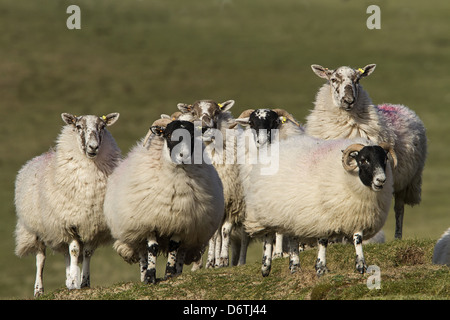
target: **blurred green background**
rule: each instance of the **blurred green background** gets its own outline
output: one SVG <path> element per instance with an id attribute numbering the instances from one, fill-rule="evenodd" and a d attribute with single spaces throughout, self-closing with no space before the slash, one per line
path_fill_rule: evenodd
<path id="1" fill-rule="evenodd" d="M 34 256 L 21 259 L 15 257 L 13 231 L 15 226 L 14 183 L 16 173 L 27 160 L 47 150 L 53 145 L 63 123 L 60 117 L 61 112 L 102 115 L 111 112 L 120 112 L 121 118 L 110 130 L 125 155 L 136 140 L 146 134 L 148 127 L 160 114 L 174 112 L 178 102 L 191 103 L 198 99 L 212 99 L 220 102 L 230 99 L 237 101 L 232 111 L 236 117 L 245 108 L 278 107 L 287 109 L 302 123 L 313 106 L 314 97 L 323 80 L 314 75 L 309 66 L 314 63 L 333 68 L 343 65 L 358 67 L 371 63 L 377 63 L 377 70 L 362 83 L 375 103 L 389 102 L 406 104 L 415 111 L 425 123 L 429 141 L 429 152 L 423 179 L 422 204 L 413 208 L 406 207 L 403 238 L 438 238 L 450 225 L 450 176 L 448 139 L 450 135 L 449 107 L 450 103 L 450 2 L 409 0 L 386 1 L 336 0 L 221 0 L 121 1 L 117 0 L 75 1 L 30 0 L 26 1 L 0 0 L 0 135 L 2 139 L 0 154 L 0 298 L 32 298 L 35 270 Z M 95 286 L 139 279 L 138 265 L 129 266 L 109 247 L 99 248 L 93 260 L 91 285 Z M 44 285 L 47 292 L 64 285 L 64 258 L 49 251 L 44 276 Z M 375 4 L 381 7 L 381 30 L 369 30 L 366 26 L 367 6 Z M 67 6 L 77 4 L 81 10 L 81 30 L 69 30 L 66 26 Z M 393 240 L 394 218 L 392 210 L 384 228 L 389 242 Z M 259 261 L 260 244 L 253 244 L 248 261 Z"/>

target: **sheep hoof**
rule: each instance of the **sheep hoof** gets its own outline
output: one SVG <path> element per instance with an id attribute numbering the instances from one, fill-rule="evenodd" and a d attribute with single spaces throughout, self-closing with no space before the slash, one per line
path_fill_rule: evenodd
<path id="1" fill-rule="evenodd" d="M 363 274 L 364 274 L 367 269 L 367 267 L 364 260 L 357 260 L 356 263 L 356 269 L 358 273 Z"/>
<path id="2" fill-rule="evenodd" d="M 326 265 L 322 262 L 321 261 L 317 263 L 316 263 L 315 267 L 317 276 L 320 277 L 324 275 L 329 272 L 329 270 Z"/>
<path id="3" fill-rule="evenodd" d="M 283 257 L 283 254 L 281 253 L 274 253 L 272 259 L 278 259 Z"/>
<path id="4" fill-rule="evenodd" d="M 219 267 L 228 267 L 229 265 L 229 263 L 228 258 L 222 258 L 222 256 L 219 260 Z"/>
<path id="5" fill-rule="evenodd" d="M 289 269 L 291 273 L 291 274 L 295 273 L 299 270 L 300 266 L 298 263 L 292 263 L 292 261 L 290 261 L 289 265 Z"/>
<path id="6" fill-rule="evenodd" d="M 144 283 L 147 284 L 156 284 L 156 269 L 147 269 L 146 274 L 145 272 Z"/>
<path id="7" fill-rule="evenodd" d="M 269 276 L 271 269 L 270 267 L 266 268 L 268 267 L 264 268 L 264 266 L 261 271 L 262 271 L 262 276 L 265 277 Z"/>
<path id="8" fill-rule="evenodd" d="M 37 298 L 44 294 L 44 289 L 42 288 L 35 288 L 34 295 L 35 298 Z"/>

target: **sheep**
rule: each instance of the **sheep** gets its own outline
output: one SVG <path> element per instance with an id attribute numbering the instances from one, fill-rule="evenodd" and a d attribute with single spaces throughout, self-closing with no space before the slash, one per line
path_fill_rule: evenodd
<path id="1" fill-rule="evenodd" d="M 318 65 L 311 65 L 314 73 L 328 81 L 318 91 L 315 102 L 315 107 L 307 117 L 306 134 L 325 139 L 332 139 L 361 137 L 366 138 L 376 143 L 386 142 L 393 146 L 399 160 L 399 166 L 394 173 L 394 193 L 395 203 L 394 207 L 396 223 L 395 232 L 395 238 L 401 239 L 405 204 L 412 206 L 421 203 L 421 194 L 422 174 L 427 152 L 427 144 L 426 131 L 423 123 L 413 111 L 403 105 L 389 104 L 373 105 L 368 93 L 363 89 L 359 82 L 363 78 L 368 76 L 375 70 L 376 64 L 370 64 L 357 70 L 344 66 L 331 70 Z"/>
<path id="2" fill-rule="evenodd" d="M 384 143 L 379 146 L 366 139 L 361 138 L 355 139 L 324 140 L 312 137 L 305 134 L 292 137 L 279 143 L 279 171 L 273 175 L 260 175 L 259 170 L 260 164 L 255 165 L 250 175 L 250 188 L 246 190 L 247 217 L 244 223 L 247 232 L 252 236 L 264 236 L 264 252 L 261 272 L 263 276 L 269 275 L 271 264 L 271 245 L 274 233 L 278 232 L 298 238 L 302 243 L 308 244 L 318 239 L 319 251 L 315 267 L 318 277 L 327 272 L 325 252 L 329 237 L 352 237 L 356 252 L 356 270 L 361 273 L 365 272 L 366 266 L 361 245 L 363 238 L 370 238 L 379 231 L 385 222 L 390 206 L 393 188 L 392 167 L 397 166 L 395 152 Z M 388 156 L 384 149 L 388 149 L 393 165 L 386 161 Z"/>
<path id="3" fill-rule="evenodd" d="M 159 252 L 169 254 L 165 275 L 166 279 L 181 273 L 183 264 L 188 264 L 197 259 L 207 242 L 218 227 L 223 218 L 224 209 L 223 188 L 216 169 L 201 158 L 204 145 L 198 141 L 202 131 L 197 135 L 191 122 L 167 119 L 159 119 L 154 122 L 145 138 L 135 145 L 109 178 L 105 198 L 104 211 L 107 223 L 115 240 L 113 247 L 124 260 L 130 263 L 140 262 L 141 281 L 147 284 L 156 282 L 156 258 Z M 196 149 L 198 145 L 202 147 L 198 153 Z"/>
<path id="4" fill-rule="evenodd" d="M 247 130 L 251 130 L 253 134 L 255 143 L 257 148 L 266 144 L 270 145 L 274 136 L 278 137 L 278 139 L 286 139 L 291 136 L 304 134 L 304 129 L 290 113 L 283 109 L 247 109 L 241 113 L 239 117 L 235 119 L 235 122 L 243 127 Z M 251 172 L 252 166 L 250 159 L 247 157 L 246 161 L 241 167 L 241 178 L 244 188 L 248 188 L 249 181 L 248 176 Z M 292 250 L 290 250 L 291 266 L 291 271 L 295 273 L 298 263 L 298 244 L 295 243 L 295 239 L 287 239 L 292 241 Z M 283 257 L 283 235 L 277 232 L 275 243 L 276 245 L 273 254 L 273 258 Z M 278 136 L 275 135 L 273 130 L 277 130 Z M 246 149 L 247 153 L 251 148 L 250 146 Z"/>
<path id="5" fill-rule="evenodd" d="M 211 100 L 198 100 L 192 104 L 180 103 L 177 105 L 186 120 L 190 117 L 190 121 L 200 121 L 204 129 L 204 136 L 210 137 L 205 139 L 206 150 L 222 181 L 224 190 L 225 208 L 224 220 L 220 228 L 212 238 L 209 243 L 208 256 L 206 264 L 206 268 L 229 266 L 229 256 L 230 236 L 233 230 L 239 229 L 245 216 L 245 205 L 241 181 L 239 178 L 239 167 L 235 165 L 234 157 L 236 149 L 236 144 L 227 145 L 228 143 L 233 142 L 235 137 L 230 128 L 235 125 L 233 116 L 229 110 L 235 105 L 235 100 L 228 100 L 222 103 L 217 103 Z M 245 264 L 246 251 L 248 246 L 249 237 L 243 233 L 238 265 Z"/>
<path id="6" fill-rule="evenodd" d="M 107 179 L 121 159 L 121 152 L 112 136 L 106 128 L 118 121 L 119 113 L 111 113 L 106 116 L 99 117 L 92 115 L 75 116 L 67 113 L 62 113 L 61 117 L 66 124 L 62 129 L 57 139 L 55 148 L 28 161 L 19 171 L 15 183 L 15 204 L 18 218 L 15 233 L 15 255 L 22 257 L 28 254 L 35 254 L 37 267 L 34 296 L 39 296 L 44 293 L 43 274 L 46 247 L 65 254 L 66 260 L 66 286 L 70 289 L 77 289 L 90 286 L 90 259 L 96 248 L 111 241 L 110 233 L 103 215 L 103 202 Z M 83 258 L 81 278 L 77 264 Z"/>
<path id="7" fill-rule="evenodd" d="M 432 261 L 433 264 L 445 265 L 450 266 L 450 228 L 446 230 L 446 231 L 437 242 L 434 249 Z"/>

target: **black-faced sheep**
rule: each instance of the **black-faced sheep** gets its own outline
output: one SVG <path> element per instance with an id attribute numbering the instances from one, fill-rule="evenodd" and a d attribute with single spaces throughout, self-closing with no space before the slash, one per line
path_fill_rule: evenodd
<path id="1" fill-rule="evenodd" d="M 296 237 L 304 244 L 319 240 L 319 252 L 316 267 L 318 276 L 326 272 L 325 251 L 328 237 L 345 236 L 353 239 L 357 255 L 356 268 L 361 274 L 366 269 L 361 244 L 363 237 L 369 238 L 379 231 L 385 222 L 390 206 L 393 188 L 391 165 L 387 161 L 388 156 L 385 150 L 366 139 L 344 140 L 323 140 L 304 135 L 299 135 L 280 142 L 279 151 L 279 169 L 276 175 L 260 175 L 259 164 L 254 166 L 250 176 L 250 189 L 245 189 L 247 209 L 245 228 L 252 235 L 265 237 L 264 244 L 272 244 L 274 232 Z M 271 246 L 266 246 L 263 258 L 262 275 L 266 276 L 270 273 L 271 259 Z M 395 153 L 389 150 L 394 162 L 396 162 Z"/>
<path id="2" fill-rule="evenodd" d="M 115 241 L 114 248 L 124 260 L 130 263 L 140 262 L 141 270 L 141 280 L 146 283 L 156 283 L 156 257 L 160 251 L 168 254 L 168 261 L 166 269 L 166 277 L 170 277 L 181 272 L 184 263 L 188 264 L 197 260 L 207 242 L 217 229 L 223 218 L 224 208 L 223 187 L 215 168 L 202 159 L 204 145 L 201 140 L 201 128 L 196 136 L 192 122 L 167 119 L 160 119 L 153 123 L 149 135 L 135 146 L 113 173 L 108 181 L 104 209 L 107 222 Z"/>
<path id="3" fill-rule="evenodd" d="M 245 215 L 245 204 L 240 176 L 239 168 L 236 164 L 236 148 L 234 130 L 229 129 L 235 125 L 234 119 L 230 111 L 236 101 L 230 100 L 221 103 L 217 103 L 211 100 L 199 100 L 192 104 L 179 103 L 178 106 L 184 117 L 190 116 L 190 121 L 201 121 L 205 137 L 204 140 L 206 146 L 205 150 L 208 154 L 212 162 L 216 169 L 223 184 L 225 204 L 225 211 L 224 220 L 218 231 L 211 239 L 209 243 L 208 258 L 206 264 L 206 268 L 215 267 L 224 267 L 229 265 L 229 250 L 232 230 L 239 230 Z M 246 234 L 242 234 L 242 241 L 238 264 L 244 264 L 249 239 Z M 230 141 L 234 144 L 229 145 Z"/>
<path id="4" fill-rule="evenodd" d="M 95 248 L 111 240 L 110 233 L 103 215 L 103 203 L 107 178 L 121 159 L 120 149 L 106 127 L 116 123 L 119 113 L 112 113 L 102 117 L 90 115 L 79 116 L 63 113 L 62 118 L 66 124 L 58 137 L 55 149 L 32 159 L 23 166 L 17 176 L 15 188 L 15 202 L 18 219 L 15 233 L 16 241 L 16 254 L 20 257 L 30 253 L 36 255 L 37 269 L 34 295 L 38 296 L 44 292 L 42 277 L 45 259 L 45 248 L 49 247 L 54 250 L 64 253 L 66 257 L 66 284 L 69 289 L 88 287 L 90 283 L 89 263 Z M 81 278 L 78 266 L 79 258 L 83 259 Z"/>

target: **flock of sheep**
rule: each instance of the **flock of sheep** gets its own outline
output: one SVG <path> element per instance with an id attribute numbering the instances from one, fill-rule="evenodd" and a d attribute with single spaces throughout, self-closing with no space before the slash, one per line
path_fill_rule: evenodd
<path id="1" fill-rule="evenodd" d="M 386 220 L 393 196 L 396 221 L 395 238 L 402 238 L 404 204 L 415 205 L 421 202 L 421 179 L 427 152 L 427 143 L 424 125 L 414 112 L 402 105 L 374 105 L 358 81 L 374 72 L 375 64 L 361 68 L 339 67 L 335 71 L 313 64 L 313 72 L 328 81 L 319 89 L 314 107 L 303 127 L 284 109 L 248 109 L 235 119 L 230 111 L 234 104 L 233 100 L 217 103 L 210 100 L 200 100 L 192 104 L 178 103 L 178 111 L 169 116 L 163 115 L 152 124 L 148 133 L 123 157 L 114 139 L 106 128 L 117 121 L 119 114 L 113 113 L 103 116 L 61 114 L 65 125 L 58 137 L 55 148 L 27 162 L 18 173 L 16 181 L 15 202 L 18 219 L 15 234 L 17 255 L 35 254 L 37 267 L 34 295 L 39 297 L 44 292 L 42 279 L 46 247 L 64 254 L 66 259 L 66 285 L 70 290 L 90 286 L 90 259 L 96 247 L 113 242 L 113 247 L 126 262 L 140 264 L 141 282 L 156 283 L 156 259 L 159 254 L 167 255 L 166 278 L 181 273 L 184 264 L 193 264 L 193 269 L 201 267 L 203 254 L 208 246 L 206 268 L 244 264 L 249 241 L 255 238 L 263 239 L 262 276 L 269 276 L 272 258 L 280 255 L 282 241 L 288 244 L 290 271 L 295 272 L 299 265 L 299 246 L 318 244 L 318 256 L 315 267 L 319 276 L 328 271 L 326 264 L 326 249 L 329 240 L 347 238 L 354 242 L 356 254 L 355 268 L 362 274 L 367 269 L 361 242 L 378 234 Z M 449 230 L 436 247 L 434 262 L 450 264 Z M 276 161 L 276 167 L 272 168 L 268 160 Z"/>

